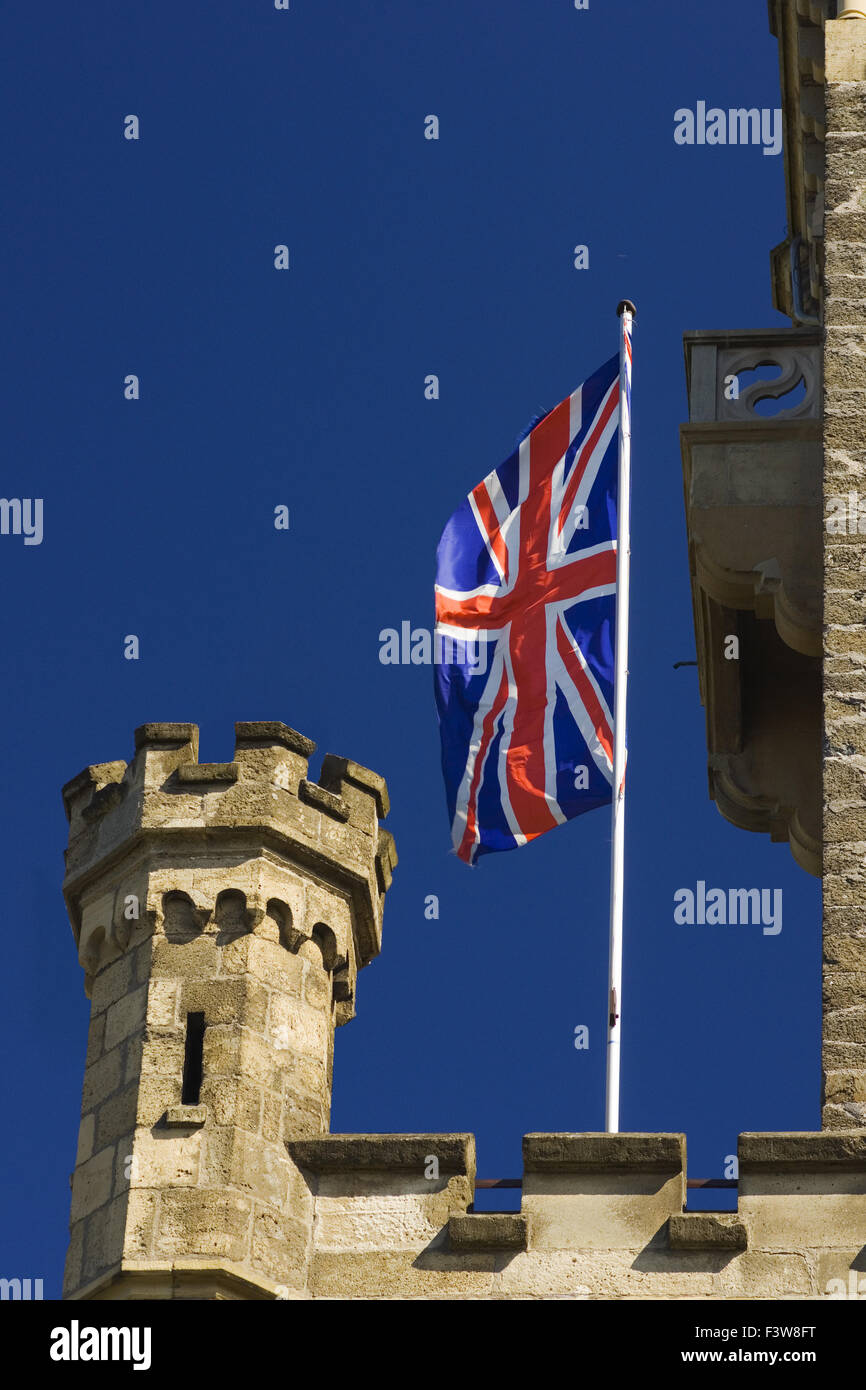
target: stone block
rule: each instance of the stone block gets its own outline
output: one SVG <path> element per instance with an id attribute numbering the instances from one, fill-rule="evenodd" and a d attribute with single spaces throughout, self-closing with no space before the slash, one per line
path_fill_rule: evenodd
<path id="1" fill-rule="evenodd" d="M 234 1025 L 214 1025 L 205 1027 L 203 1046 L 203 1060 L 204 1076 L 210 1079 L 220 1076 L 232 1078 L 240 1075 L 241 1029 Z"/>
<path id="2" fill-rule="evenodd" d="M 536 1172 L 525 1176 L 522 1207 L 531 1224 L 533 1249 L 640 1249 L 653 1239 L 672 1215 L 681 1213 L 683 1204 L 683 1179 L 681 1174 L 667 1175 L 649 1170 L 643 1173 L 631 1171 L 606 1173 L 599 1171 Z"/>
<path id="3" fill-rule="evenodd" d="M 861 83 L 845 83 L 841 85 L 828 75 L 828 84 L 825 89 L 825 99 L 828 143 L 836 132 L 860 132 L 866 129 L 866 90 Z"/>
<path id="4" fill-rule="evenodd" d="M 823 1063 L 826 1070 L 851 1068 L 856 1069 L 866 1068 L 866 1043 L 860 1044 L 847 1042 L 825 1041 L 822 1050 Z"/>
<path id="5" fill-rule="evenodd" d="M 861 1044 L 866 1044 L 866 1005 L 834 1011 L 824 1018 L 824 1038 L 829 1041 L 855 1042 Z"/>
<path id="6" fill-rule="evenodd" d="M 824 1011 L 826 1015 L 837 1009 L 843 1009 L 855 1006 L 866 1006 L 866 973 L 841 971 L 825 965 L 822 991 Z"/>
<path id="7" fill-rule="evenodd" d="M 147 1255 L 152 1234 L 155 1209 L 155 1197 L 154 1193 L 131 1190 L 116 1197 L 106 1206 L 93 1213 L 85 1223 L 84 1258 L 81 1273 L 81 1283 L 85 1286 L 103 1271 L 118 1265 L 122 1261 L 140 1258 Z"/>
<path id="8" fill-rule="evenodd" d="M 242 979 L 234 976 L 214 980 L 190 979 L 182 981 L 180 997 L 180 1015 L 183 1020 L 189 1012 L 204 1012 L 207 1027 L 219 1024 L 240 1024 L 245 1021 L 243 1017 L 244 1010 L 245 984 Z M 265 995 L 264 1006 L 266 1010 L 267 1000 Z"/>
<path id="9" fill-rule="evenodd" d="M 209 979 L 218 975 L 220 960 L 218 948 L 213 936 L 203 936 L 179 944 L 162 938 L 156 940 L 153 951 L 153 977 L 169 977 L 175 979 Z"/>
<path id="10" fill-rule="evenodd" d="M 827 302 L 825 311 L 827 316 L 826 321 L 828 325 L 837 326 L 843 325 L 862 326 L 866 321 L 866 301 L 856 300 L 841 300 L 835 297 L 830 297 Z M 850 436 L 856 446 L 862 438 L 862 434 L 854 430 Z M 833 431 L 834 439 L 839 437 L 835 425 Z M 847 186 L 846 179 L 843 186 Z"/>
<path id="11" fill-rule="evenodd" d="M 832 285 L 833 277 L 851 275 L 866 278 L 866 245 L 860 245 L 836 242 L 832 242 L 826 247 L 825 270 L 825 279 L 828 285 Z M 862 129 L 866 129 L 866 114 L 864 114 Z M 861 106 L 865 104 L 861 98 Z"/>
<path id="12" fill-rule="evenodd" d="M 103 1053 L 103 1045 L 105 1025 L 105 1013 L 102 1012 L 91 1016 L 88 1033 L 88 1039 L 85 1063 L 86 1068 L 90 1067 Z"/>
<path id="13" fill-rule="evenodd" d="M 305 1092 L 297 1093 L 289 1090 L 285 1097 L 283 1109 L 283 1130 L 286 1142 L 311 1140 L 325 1133 L 329 1126 L 330 1101 L 327 1096 L 318 1097 Z"/>
<path id="14" fill-rule="evenodd" d="M 329 1011 L 332 1003 L 332 987 L 330 977 L 324 968 L 318 967 L 309 961 L 304 982 L 304 998 L 306 1003 L 316 1011 L 325 1012 Z"/>
<path id="15" fill-rule="evenodd" d="M 125 1043 L 120 1045 L 119 1049 L 124 1055 L 122 1080 L 124 1085 L 139 1080 L 142 1073 L 142 1060 L 144 1045 L 144 1036 L 140 1033 L 131 1036 Z"/>
<path id="16" fill-rule="evenodd" d="M 444 1250 L 426 1251 L 422 1257 L 409 1248 L 404 1251 L 357 1253 L 329 1251 L 315 1254 L 310 1274 L 310 1287 L 313 1298 L 374 1300 L 451 1300 L 486 1299 L 492 1295 L 497 1257 L 495 1252 L 456 1255 Z"/>
<path id="17" fill-rule="evenodd" d="M 810 1261 L 805 1253 L 783 1250 L 770 1252 L 747 1250 L 725 1263 L 714 1281 L 718 1296 L 726 1299 L 775 1300 L 803 1299 L 813 1295 L 814 1288 L 810 1273 Z"/>
<path id="18" fill-rule="evenodd" d="M 448 1236 L 451 1249 L 471 1251 L 488 1250 L 525 1250 L 527 1246 L 527 1218 L 519 1213 L 482 1213 L 451 1214 L 448 1226 Z"/>
<path id="19" fill-rule="evenodd" d="M 107 1008 L 105 1028 L 105 1047 L 107 1051 L 144 1026 L 147 1004 L 147 985 L 141 985 Z"/>
<path id="20" fill-rule="evenodd" d="M 138 1086 L 134 1082 L 103 1102 L 96 1112 L 96 1148 L 100 1149 L 121 1139 L 126 1136 L 131 1136 L 135 1128 L 138 1096 Z"/>
<path id="21" fill-rule="evenodd" d="M 825 1099 L 828 1104 L 843 1105 L 847 1103 L 866 1104 L 866 1067 L 860 1070 L 844 1069 L 826 1070 L 824 1078 L 824 1087 Z"/>
<path id="22" fill-rule="evenodd" d="M 149 982 L 152 974 L 153 948 L 152 927 L 144 926 L 139 930 L 147 930 L 147 937 L 137 945 L 128 949 L 127 953 L 130 957 L 132 981 L 136 984 L 144 984 Z"/>
<path id="23" fill-rule="evenodd" d="M 119 1262 L 122 1250 L 122 1227 L 119 1233 L 116 1207 L 125 1206 L 125 1196 L 103 1205 L 84 1222 L 84 1245 L 81 1272 L 82 1283 L 88 1283 L 110 1264 Z"/>
<path id="24" fill-rule="evenodd" d="M 854 653 L 862 657 L 866 652 L 866 631 L 861 627 L 851 625 L 847 626 L 831 627 L 825 632 L 825 651 L 830 654 L 839 654 L 846 655 Z"/>
<path id="25" fill-rule="evenodd" d="M 554 1173 L 628 1171 L 674 1173 L 685 1171 L 686 1155 L 685 1136 L 680 1134 L 588 1133 L 532 1133 L 524 1136 L 523 1145 L 524 1169 L 526 1173 Z"/>
<path id="26" fill-rule="evenodd" d="M 138 1092 L 137 1123 L 139 1127 L 151 1128 L 162 1120 L 165 1113 L 170 1106 L 180 1103 L 181 1085 L 180 1077 L 142 1076 Z"/>
<path id="27" fill-rule="evenodd" d="M 273 1050 L 289 1049 L 296 1054 L 316 1058 L 323 1058 L 327 1052 L 329 1036 L 329 1020 L 320 1010 L 312 1008 L 293 998 L 275 993 L 272 997 L 268 1021 L 268 1039 L 263 1045 L 266 1056 Z M 245 1037 L 245 1046 L 252 1046 L 251 1038 Z M 266 1066 L 264 1078 L 271 1068 Z"/>
<path id="28" fill-rule="evenodd" d="M 474 1136 L 470 1134 L 329 1134 L 317 1139 L 289 1142 L 289 1150 L 296 1163 L 313 1174 L 385 1173 L 408 1172 L 422 1178 L 430 1168 L 430 1159 L 434 1157 L 439 1174 L 465 1175 L 474 1185 L 475 1169 L 475 1149 Z"/>
<path id="29" fill-rule="evenodd" d="M 297 789 L 300 800 L 340 822 L 348 822 L 350 815 L 350 808 L 343 798 L 306 779 L 301 779 Z"/>
<path id="30" fill-rule="evenodd" d="M 242 1078 L 230 1076 L 216 1076 L 206 1075 L 203 1081 L 201 1097 L 217 1126 L 236 1126 L 252 1132 L 258 1132 L 261 1126 L 262 1104 L 262 1091 L 260 1087 Z"/>
<path id="31" fill-rule="evenodd" d="M 326 753 L 323 760 L 319 784 L 342 796 L 352 810 L 352 822 L 374 833 L 375 821 L 386 818 L 390 808 L 385 778 L 349 759 Z"/>
<path id="32" fill-rule="evenodd" d="M 827 119 L 828 131 L 839 128 L 837 124 L 837 113 L 843 109 L 853 113 L 861 111 L 853 95 L 861 93 L 866 76 L 866 35 L 863 24 L 856 21 L 840 19 L 826 22 L 824 30 Z M 856 84 L 853 89 L 838 88 L 839 83 Z M 843 98 L 848 95 L 848 104 L 843 106 Z M 862 120 L 854 129 L 863 129 Z"/>
<path id="33" fill-rule="evenodd" d="M 310 1246 L 310 1227 L 301 1222 L 268 1208 L 256 1207 L 254 1215 L 250 1247 L 249 1264 L 253 1270 L 260 1272 L 275 1283 L 293 1288 L 300 1294 L 305 1293 L 305 1275 Z"/>
<path id="34" fill-rule="evenodd" d="M 171 1030 L 179 1026 L 178 1009 L 178 999 L 181 985 L 177 980 L 153 978 L 148 984 L 146 1022 L 149 1028 L 163 1030 Z"/>
<path id="35" fill-rule="evenodd" d="M 207 1107 L 202 1104 L 183 1104 L 167 1108 L 163 1124 L 166 1129 L 197 1129 L 203 1127 L 207 1120 Z"/>
<path id="36" fill-rule="evenodd" d="M 285 1137 L 283 1122 L 283 1099 L 280 1093 L 269 1090 L 265 1090 L 262 1095 L 261 1133 L 264 1138 L 273 1142 L 282 1142 Z M 245 1126 L 252 1130 L 258 1126 Z"/>
<path id="37" fill-rule="evenodd" d="M 182 1033 L 178 1032 L 176 1036 L 165 1036 L 146 1039 L 141 1048 L 140 1076 L 163 1076 L 175 1078 L 179 1086 L 182 1080 L 185 1051 L 185 1041 Z"/>
<path id="38" fill-rule="evenodd" d="M 268 940 L 256 934 L 247 934 L 226 945 L 223 950 L 221 965 L 226 975 L 249 975 L 269 988 L 291 992 L 298 992 L 301 972 L 301 962 L 276 941 Z"/>
<path id="39" fill-rule="evenodd" d="M 853 1127 L 859 1127 L 866 1126 L 866 1104 L 851 1101 L 838 1104 L 825 1104 L 822 1111 L 822 1125 L 826 1131 L 848 1131 Z"/>
<path id="40" fill-rule="evenodd" d="M 86 1221 L 82 1219 L 74 1223 L 71 1228 L 69 1246 L 66 1254 L 63 1284 L 63 1297 L 67 1297 L 82 1283 L 81 1276 Z"/>
<path id="41" fill-rule="evenodd" d="M 829 933 L 825 930 L 823 941 L 823 956 L 826 968 L 866 975 L 866 932 L 862 935 L 854 935 L 842 933 Z"/>
<path id="42" fill-rule="evenodd" d="M 88 1067 L 85 1072 L 83 1091 L 82 1109 L 86 1112 L 100 1104 L 120 1086 L 123 1075 L 123 1049 L 115 1048 Z"/>
<path id="43" fill-rule="evenodd" d="M 855 1237 L 866 1244 L 866 1171 L 861 1175 L 799 1176 L 792 1182 L 789 1175 L 767 1175 L 760 1183 L 751 1180 L 744 1186 L 741 1178 L 739 1209 L 749 1228 L 750 1247 L 756 1250 L 804 1251 L 850 1245 Z"/>
<path id="44" fill-rule="evenodd" d="M 91 994 L 91 1012 L 95 1015 L 127 995 L 131 987 L 133 971 L 133 963 L 130 955 L 125 955 L 104 967 L 95 975 Z"/>
<path id="45" fill-rule="evenodd" d="M 112 1144 L 90 1157 L 75 1170 L 72 1193 L 72 1221 L 76 1222 L 90 1215 L 95 1209 L 109 1201 L 112 1195 L 115 1181 L 116 1147 Z"/>
<path id="46" fill-rule="evenodd" d="M 774 1173 L 789 1172 L 797 1174 L 856 1172 L 863 1169 L 866 1174 L 866 1129 L 855 1129 L 844 1135 L 829 1135 L 820 1131 L 770 1132 L 744 1132 L 738 1138 L 738 1161 L 741 1178 L 754 1173 Z"/>
<path id="47" fill-rule="evenodd" d="M 233 783 L 237 781 L 239 773 L 238 764 L 234 762 L 205 764 L 201 763 L 185 763 L 178 766 L 175 772 L 177 783 L 182 786 L 212 783 Z"/>
<path id="48" fill-rule="evenodd" d="M 76 1163 L 76 1167 L 93 1155 L 96 1121 L 96 1116 L 94 1112 L 90 1112 L 82 1117 L 79 1130 Z"/>
<path id="49" fill-rule="evenodd" d="M 668 1233 L 671 1248 L 681 1250 L 707 1249 L 730 1251 L 746 1250 L 748 1244 L 747 1229 L 738 1213 L 720 1212 L 687 1212 L 672 1215 L 669 1220 Z"/>
<path id="50" fill-rule="evenodd" d="M 202 1150 L 202 1135 L 200 1129 L 178 1131 L 160 1125 L 150 1132 L 140 1130 L 136 1136 L 134 1150 L 133 1186 L 137 1188 L 166 1190 L 173 1187 L 189 1186 L 198 1184 Z"/>
<path id="51" fill-rule="evenodd" d="M 283 1210 L 287 1197 L 290 1164 L 284 1145 L 270 1142 L 246 1131 L 234 1130 L 231 1150 L 231 1165 L 229 1178 L 231 1186 L 278 1210 Z"/>
<path id="52" fill-rule="evenodd" d="M 275 1034 L 270 1041 L 258 1034 L 245 1029 L 241 1031 L 239 1069 L 242 1076 L 253 1084 L 274 1089 L 284 1089 L 289 1084 L 296 1057 L 294 1050 L 296 1040 L 292 1034 Z"/>
<path id="53" fill-rule="evenodd" d="M 666 1299 L 709 1299 L 718 1288 L 718 1271 L 722 1261 L 730 1257 L 715 1252 L 699 1251 L 680 1253 L 672 1260 L 670 1252 L 658 1245 L 642 1250 L 537 1250 L 533 1248 L 510 1259 L 499 1256 L 490 1296 L 495 1298 L 588 1301 L 619 1299 L 658 1299 L 661 1285 Z"/>
<path id="54" fill-rule="evenodd" d="M 850 1245 L 859 1234 L 860 1244 L 866 1243 L 866 1129 L 852 1129 L 849 1119 L 847 1132 L 834 1132 L 831 1127 L 815 1133 L 743 1134 L 739 1140 L 739 1212 L 748 1225 L 750 1249 L 758 1250 L 809 1251 Z"/>
<path id="55" fill-rule="evenodd" d="M 218 1256 L 240 1263 L 245 1260 L 249 1242 L 252 1211 L 251 1201 L 238 1193 L 213 1191 L 192 1187 L 166 1190 L 161 1197 L 156 1232 L 153 1243 L 153 1254 L 157 1256 Z"/>

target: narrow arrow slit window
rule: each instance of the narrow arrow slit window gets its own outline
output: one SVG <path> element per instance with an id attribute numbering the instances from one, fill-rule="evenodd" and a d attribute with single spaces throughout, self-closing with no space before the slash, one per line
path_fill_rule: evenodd
<path id="1" fill-rule="evenodd" d="M 187 1016 L 184 1063 L 181 1100 L 183 1104 L 196 1105 L 200 1104 L 200 1093 L 203 1074 L 203 1046 L 205 1026 L 205 1012 L 189 1012 Z"/>

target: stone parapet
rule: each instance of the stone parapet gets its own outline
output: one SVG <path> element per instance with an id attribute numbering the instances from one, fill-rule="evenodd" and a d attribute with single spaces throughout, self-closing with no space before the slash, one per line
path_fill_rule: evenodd
<path id="1" fill-rule="evenodd" d="M 736 1212 L 686 1211 L 685 1142 L 678 1134 L 533 1134 L 525 1136 L 521 1211 L 474 1211 L 474 1143 L 469 1135 L 335 1135 L 292 1143 L 289 1148 L 309 1187 L 314 1229 L 307 1298 L 383 1300 L 634 1299 L 820 1299 L 830 1296 L 834 1281 L 847 1279 L 866 1240 L 866 1131 L 843 1134 L 746 1134 L 740 1138 L 741 1194 Z"/>

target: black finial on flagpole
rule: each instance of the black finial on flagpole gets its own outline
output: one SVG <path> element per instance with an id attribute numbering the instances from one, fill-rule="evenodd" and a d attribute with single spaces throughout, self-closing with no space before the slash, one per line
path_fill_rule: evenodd
<path id="1" fill-rule="evenodd" d="M 632 317 L 636 317 L 636 308 L 633 302 L 627 299 L 623 299 L 617 306 L 617 316 L 621 317 L 624 311 L 628 310 L 631 313 Z"/>

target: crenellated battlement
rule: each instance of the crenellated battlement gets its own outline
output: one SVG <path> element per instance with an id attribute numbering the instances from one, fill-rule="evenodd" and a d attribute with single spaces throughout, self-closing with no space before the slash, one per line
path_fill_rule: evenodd
<path id="1" fill-rule="evenodd" d="M 315 1217 L 307 1296 L 313 1299 L 572 1299 L 821 1299 L 855 1281 L 866 1227 L 866 1129 L 847 1133 L 746 1133 L 739 1136 L 739 1198 L 736 1211 L 688 1211 L 685 1135 L 681 1133 L 531 1133 L 523 1138 L 523 1173 L 519 1211 L 475 1211 L 475 1146 L 472 1134 L 329 1134 L 289 1144 L 310 1193 Z"/>
<path id="2" fill-rule="evenodd" d="M 172 859 L 172 844 L 198 872 L 197 882 L 182 886 L 206 933 L 215 923 L 216 886 L 209 894 L 205 884 L 215 852 L 219 857 L 219 886 L 241 892 L 255 932 L 276 913 L 285 938 L 311 935 L 314 926 L 326 927 L 334 940 L 342 1007 L 339 1022 L 350 1016 L 355 973 L 380 951 L 383 901 L 397 860 L 393 837 L 379 824 L 390 808 L 384 778 L 352 761 L 330 754 L 325 757 L 319 783 L 308 779 L 308 764 L 316 743 L 279 721 L 237 722 L 233 761 L 221 763 L 199 762 L 199 727 L 189 723 L 148 723 L 135 730 L 135 755 L 130 763 L 118 761 L 88 766 L 62 789 L 70 829 L 64 890 L 83 965 L 88 977 L 125 949 L 137 931 L 162 928 L 165 894 L 178 887 L 176 874 L 165 879 L 159 865 Z M 307 906 L 274 885 L 273 876 L 249 874 L 249 859 L 287 861 L 335 890 L 348 904 L 342 919 L 315 923 Z M 126 915 L 129 898 L 142 898 L 135 928 Z M 107 875 L 117 882 L 112 894 L 103 892 Z M 237 858 L 236 883 L 224 868 Z M 154 871 L 141 880 L 145 859 Z"/>

